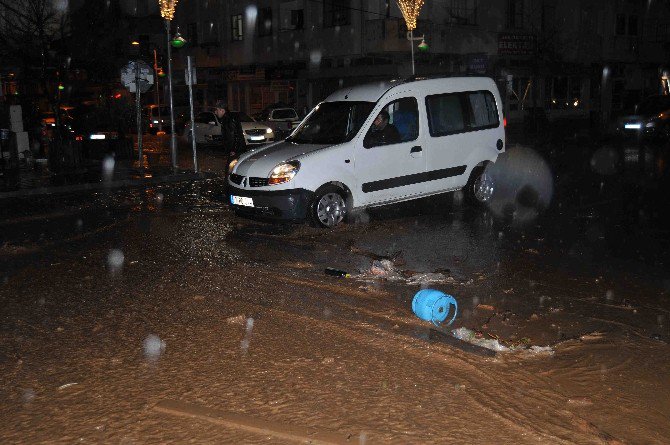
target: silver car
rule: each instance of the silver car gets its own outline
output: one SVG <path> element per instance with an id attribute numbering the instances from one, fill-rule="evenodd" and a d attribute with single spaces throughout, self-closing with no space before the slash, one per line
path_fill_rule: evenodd
<path id="1" fill-rule="evenodd" d="M 244 136 L 245 144 L 251 146 L 272 142 L 276 139 L 274 133 L 271 128 L 256 121 L 243 112 L 231 111 L 230 114 L 240 121 Z M 195 137 L 196 143 L 205 145 L 217 143 L 222 134 L 221 122 L 213 111 L 205 111 L 195 115 Z M 187 124 L 185 134 L 190 136 L 190 124 Z"/>

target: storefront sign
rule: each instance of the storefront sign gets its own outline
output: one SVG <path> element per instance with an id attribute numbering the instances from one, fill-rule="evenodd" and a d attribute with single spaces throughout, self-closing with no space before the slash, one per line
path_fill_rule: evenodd
<path id="1" fill-rule="evenodd" d="M 534 55 L 537 47 L 537 41 L 536 36 L 526 34 L 504 33 L 500 33 L 498 41 L 498 55 Z"/>

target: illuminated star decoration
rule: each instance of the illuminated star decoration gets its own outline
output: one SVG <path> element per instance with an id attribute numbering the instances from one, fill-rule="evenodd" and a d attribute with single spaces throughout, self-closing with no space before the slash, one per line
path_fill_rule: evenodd
<path id="1" fill-rule="evenodd" d="M 179 0 L 158 0 L 160 5 L 161 15 L 165 20 L 171 21 L 174 17 L 175 9 L 177 4 Z"/>
<path id="2" fill-rule="evenodd" d="M 417 19 L 424 2 L 423 0 L 396 0 L 398 5 L 405 20 L 408 31 L 413 31 L 416 27 Z"/>

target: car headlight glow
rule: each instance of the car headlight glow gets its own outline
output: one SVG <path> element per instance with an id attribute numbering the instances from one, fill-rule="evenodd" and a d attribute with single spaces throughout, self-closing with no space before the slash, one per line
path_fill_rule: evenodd
<path id="1" fill-rule="evenodd" d="M 655 121 L 649 121 L 651 122 L 647 122 L 645 126 L 647 128 L 651 128 L 655 127 L 656 124 Z"/>
<path id="2" fill-rule="evenodd" d="M 300 168 L 300 161 L 288 161 L 278 165 L 270 172 L 268 184 L 271 185 L 275 185 L 285 183 L 291 181 L 295 176 L 298 172 Z"/>
<path id="3" fill-rule="evenodd" d="M 231 174 L 238 162 L 238 159 L 233 159 L 230 163 L 228 167 L 228 173 Z"/>
<path id="4" fill-rule="evenodd" d="M 270 128 L 267 128 L 266 131 L 267 134 L 269 134 L 273 132 L 274 131 Z"/>

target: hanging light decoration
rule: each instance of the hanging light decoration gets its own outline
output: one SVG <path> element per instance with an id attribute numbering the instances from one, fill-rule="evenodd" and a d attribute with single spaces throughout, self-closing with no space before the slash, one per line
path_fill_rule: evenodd
<path id="1" fill-rule="evenodd" d="M 396 0 L 400 10 L 405 20 L 408 31 L 412 31 L 416 29 L 417 19 L 424 2 L 423 0 Z"/>
<path id="2" fill-rule="evenodd" d="M 161 15 L 164 19 L 169 21 L 173 20 L 176 6 L 179 0 L 158 0 L 160 5 Z"/>

